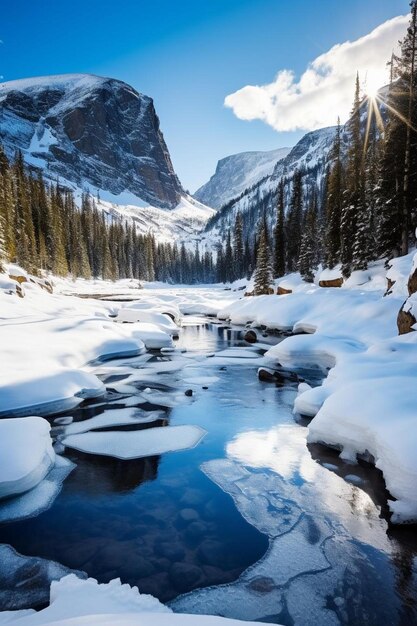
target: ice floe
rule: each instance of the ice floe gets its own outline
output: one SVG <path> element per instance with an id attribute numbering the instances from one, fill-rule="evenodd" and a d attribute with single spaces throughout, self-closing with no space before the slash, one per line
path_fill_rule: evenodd
<path id="1" fill-rule="evenodd" d="M 124 408 L 120 409 L 107 410 L 97 416 L 81 421 L 74 422 L 65 427 L 65 436 L 79 434 L 98 429 L 122 426 L 132 426 L 157 420 L 160 414 L 157 412 L 147 413 L 136 408 Z"/>
<path id="2" fill-rule="evenodd" d="M 179 425 L 145 429 L 140 431 L 119 432 L 115 431 L 109 432 L 90 432 L 66 437 L 62 440 L 64 445 L 86 453 L 109 456 L 124 459 L 131 459 L 162 454 L 167 452 L 182 450 L 196 446 L 205 435 L 206 431 L 198 426 L 190 425 Z"/>

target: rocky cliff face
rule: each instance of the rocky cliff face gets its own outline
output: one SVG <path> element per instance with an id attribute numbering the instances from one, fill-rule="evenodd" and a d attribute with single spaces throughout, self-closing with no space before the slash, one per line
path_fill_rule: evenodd
<path id="1" fill-rule="evenodd" d="M 93 191 L 96 187 L 116 195 L 126 191 L 132 193 L 151 205 L 162 208 L 173 208 L 179 202 L 182 189 L 173 168 L 168 150 L 161 132 L 152 99 L 135 91 L 132 87 L 120 81 L 89 75 L 63 75 L 13 81 L 0 84 L 0 139 L 9 155 L 13 155 L 16 149 L 21 149 L 26 162 L 45 171 L 49 177 L 59 176 L 81 187 L 87 183 Z"/>
<path id="2" fill-rule="evenodd" d="M 271 175 L 277 163 L 286 157 L 290 151 L 290 148 L 280 148 L 272 151 L 255 151 L 240 153 L 223 158 L 218 162 L 215 173 L 206 184 L 196 191 L 194 198 L 216 209 L 220 209 L 225 204 L 265 177 Z"/>

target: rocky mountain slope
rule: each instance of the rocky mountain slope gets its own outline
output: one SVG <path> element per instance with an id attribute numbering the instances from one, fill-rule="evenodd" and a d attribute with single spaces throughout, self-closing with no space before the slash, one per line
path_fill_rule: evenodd
<path id="1" fill-rule="evenodd" d="M 303 182 L 306 195 L 313 188 L 323 189 L 325 174 L 328 161 L 328 155 L 333 143 L 335 127 L 329 127 L 308 133 L 288 152 L 285 157 L 277 162 L 271 174 L 263 178 L 226 204 L 211 218 L 202 234 L 202 241 L 209 245 L 213 245 L 223 239 L 225 233 L 233 226 L 238 210 L 243 214 L 244 236 L 253 235 L 256 231 L 259 216 L 265 212 L 267 219 L 271 224 L 275 219 L 276 191 L 280 180 L 283 176 L 286 182 L 285 191 L 288 201 L 291 190 L 291 182 L 295 171 L 300 169 L 304 171 Z M 344 131 L 341 139 L 347 143 L 347 135 Z"/>
<path id="2" fill-rule="evenodd" d="M 210 180 L 195 192 L 194 197 L 198 200 L 216 209 L 220 209 L 225 204 L 242 193 L 246 189 L 257 183 L 262 179 L 272 174 L 277 163 L 286 157 L 291 149 L 286 147 L 270 151 L 257 151 L 245 152 L 225 157 L 218 162 L 215 173 Z"/>
<path id="3" fill-rule="evenodd" d="M 177 205 L 184 193 L 172 165 L 169 153 L 159 126 L 159 121 L 151 98 L 139 93 L 125 83 L 117 80 L 90 75 L 72 74 L 59 76 L 50 76 L 12 81 L 0 84 L 0 140 L 9 156 L 13 156 L 17 148 L 22 150 L 26 162 L 44 170 L 50 179 L 59 177 L 78 186 L 107 191 L 115 196 L 127 192 L 156 207 L 171 209 Z"/>
<path id="4" fill-rule="evenodd" d="M 279 160 L 270 174 L 262 178 L 225 203 L 207 223 L 201 238 L 202 244 L 211 247 L 223 241 L 229 228 L 233 228 L 237 212 L 241 211 L 243 218 L 244 236 L 253 237 L 256 232 L 260 216 L 266 215 L 267 220 L 271 226 L 275 222 L 276 198 L 279 181 L 283 178 L 287 207 L 290 198 L 293 177 L 296 170 L 301 170 L 303 174 L 304 199 L 307 204 L 313 190 L 318 191 L 319 197 L 323 193 L 324 189 L 326 171 L 329 164 L 329 156 L 333 143 L 336 127 L 327 127 L 307 133 L 288 153 L 285 157 Z M 385 104 L 388 92 L 388 86 L 379 89 L 379 96 L 376 101 L 382 120 L 387 121 L 387 108 Z M 341 140 L 342 156 L 346 157 L 349 144 L 349 121 L 341 128 Z M 369 102 L 365 96 L 361 103 L 361 122 L 363 135 L 365 136 Z M 215 174 L 210 181 L 200 189 L 204 190 L 216 176 Z"/>

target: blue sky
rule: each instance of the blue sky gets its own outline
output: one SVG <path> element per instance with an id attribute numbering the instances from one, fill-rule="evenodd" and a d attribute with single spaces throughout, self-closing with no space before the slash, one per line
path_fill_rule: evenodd
<path id="1" fill-rule="evenodd" d="M 408 0 L 315 0 L 118 0 L 16 0 L 3 4 L 0 26 L 0 72 L 5 80 L 48 74 L 87 72 L 119 78 L 133 85 L 137 90 L 153 97 L 175 168 L 184 186 L 193 191 L 213 173 L 217 160 L 229 154 L 247 150 L 266 150 L 293 144 L 306 132 L 301 130 L 278 132 L 260 120 L 246 121 L 237 118 L 231 109 L 223 106 L 225 97 L 247 85 L 269 84 L 280 69 L 289 68 L 299 76 L 311 61 L 337 43 L 361 37 L 386 20 L 408 12 Z"/>

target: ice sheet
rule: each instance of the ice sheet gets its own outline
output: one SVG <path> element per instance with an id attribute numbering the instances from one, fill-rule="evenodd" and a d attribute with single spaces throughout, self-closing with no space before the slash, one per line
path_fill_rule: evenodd
<path id="1" fill-rule="evenodd" d="M 179 426 L 169 426 L 138 431 L 122 432 L 92 432 L 76 435 L 70 435 L 63 440 L 64 445 L 87 453 L 110 456 L 123 459 L 131 459 L 162 454 L 168 452 L 182 450 L 196 446 L 207 432 L 198 426 L 188 425 Z"/>

